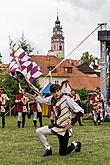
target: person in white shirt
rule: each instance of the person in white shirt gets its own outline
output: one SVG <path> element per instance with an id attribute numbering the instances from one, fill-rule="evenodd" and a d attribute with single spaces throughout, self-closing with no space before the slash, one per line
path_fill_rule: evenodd
<path id="1" fill-rule="evenodd" d="M 62 155 L 66 155 L 73 151 L 78 152 L 80 152 L 81 147 L 81 143 L 78 141 L 73 141 L 69 146 L 68 144 L 69 138 L 71 134 L 72 128 L 79 119 L 79 118 L 84 112 L 84 111 L 73 99 L 68 96 L 62 94 L 61 90 L 61 86 L 58 84 L 52 84 L 50 87 L 51 96 L 45 98 L 38 96 L 36 99 L 37 102 L 41 103 L 45 103 L 53 106 L 54 122 L 49 126 L 47 125 L 36 129 L 36 134 L 39 139 L 45 148 L 46 150 L 43 156 L 45 156 L 52 155 L 52 151 L 51 146 L 47 140 L 45 136 L 47 134 L 54 134 L 58 136 L 59 142 L 59 154 Z"/>

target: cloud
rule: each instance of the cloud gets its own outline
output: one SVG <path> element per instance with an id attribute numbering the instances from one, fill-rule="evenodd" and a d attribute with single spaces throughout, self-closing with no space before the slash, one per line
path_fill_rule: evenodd
<path id="1" fill-rule="evenodd" d="M 78 8 L 91 11 L 96 11 L 96 13 L 98 9 L 99 10 L 103 8 L 104 6 L 105 5 L 110 2 L 107 2 L 107 0 L 103 1 L 104 0 L 73 0 L 75 1 L 71 0 L 67 0 L 69 1 L 65 0 L 55 0 L 59 2 L 60 1 L 60 2 L 69 4 L 74 8 Z"/>
<path id="2" fill-rule="evenodd" d="M 51 46 L 51 39 L 53 28 L 55 24 L 56 17 L 58 11 L 59 18 L 62 26 L 65 39 L 65 53 L 66 55 L 90 33 L 94 29 L 97 27 L 98 23 L 103 22 L 107 22 L 108 29 L 110 25 L 110 14 L 109 10 L 110 8 L 110 4 L 109 0 L 101 1 L 103 0 L 44 0 L 15 0 L 11 0 L 9 1 L 5 0 L 0 2 L 0 8 L 1 6 L 0 15 L 0 40 L 1 38 L 0 47 L 0 51 L 2 54 L 4 63 L 8 63 L 9 59 L 9 36 L 13 38 L 21 38 L 22 32 L 24 32 L 24 35 L 32 42 L 35 47 L 40 49 L 43 54 L 47 54 L 47 52 Z M 83 52 L 88 51 L 93 54 L 99 57 L 100 56 L 99 49 L 99 41 L 97 41 L 97 30 L 78 50 L 71 55 L 71 58 L 79 59 L 82 55 Z"/>
<path id="3" fill-rule="evenodd" d="M 110 25 L 110 19 L 109 21 L 110 14 L 109 10 L 110 6 L 110 2 L 106 0 L 106 1 L 103 2 L 102 0 L 73 0 L 67 0 L 69 1 L 63 0 L 57 0 L 55 1 L 59 2 L 60 9 L 61 11 L 61 6 L 63 6 L 63 16 L 64 22 L 68 22 L 67 23 L 65 26 L 66 32 L 67 44 L 71 45 L 69 48 L 73 46 L 74 47 L 88 35 L 93 30 L 97 27 L 98 23 L 107 23 L 108 29 Z M 73 57 L 78 58 L 80 58 L 82 53 L 84 50 L 88 50 L 90 53 L 100 57 L 99 41 L 97 41 L 97 30 L 83 45 L 83 49 L 82 47 L 80 48 L 79 49 L 78 53 L 73 54 Z M 73 40 L 73 44 L 71 44 L 72 42 Z"/>

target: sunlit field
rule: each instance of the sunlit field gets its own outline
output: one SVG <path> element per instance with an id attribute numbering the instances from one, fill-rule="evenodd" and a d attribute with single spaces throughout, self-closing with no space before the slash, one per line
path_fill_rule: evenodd
<path id="1" fill-rule="evenodd" d="M 53 154 L 52 156 L 44 157 L 42 157 L 43 153 L 44 153 L 44 149 L 43 147 L 37 138 L 35 134 L 35 128 L 34 130 L 32 119 L 30 119 L 26 118 L 26 123 L 25 128 L 17 128 L 17 117 L 14 117 L 6 116 L 6 126 L 4 129 L 0 127 L 0 165 L 37 165 L 35 164 L 42 165 L 110 165 L 110 122 L 104 122 L 99 126 L 94 126 L 92 120 L 83 120 L 84 126 L 79 126 L 77 123 L 73 129 L 73 135 L 70 139 L 70 143 L 74 140 L 79 140 L 82 144 L 82 148 L 80 153 L 72 153 L 66 156 L 60 156 L 58 153 L 58 140 L 56 136 L 54 135 L 48 135 L 47 137 L 52 146 Z M 43 125 L 48 124 L 51 120 L 46 117 L 43 117 Z M 38 127 L 39 127 L 39 122 L 37 123 Z M 1 115 L 0 118 L 1 120 Z"/>

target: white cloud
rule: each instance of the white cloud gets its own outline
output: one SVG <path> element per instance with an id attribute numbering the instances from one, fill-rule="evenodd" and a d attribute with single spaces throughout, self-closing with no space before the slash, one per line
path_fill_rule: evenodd
<path id="1" fill-rule="evenodd" d="M 2 54 L 4 63 L 8 63 L 9 57 L 9 35 L 13 38 L 21 38 L 22 32 L 24 32 L 24 34 L 33 44 L 36 48 L 39 48 L 42 53 L 47 53 L 48 49 L 50 49 L 52 32 L 58 11 L 60 21 L 63 28 L 64 35 L 65 39 L 65 48 L 66 56 L 78 44 L 96 27 L 98 23 L 103 22 L 107 22 L 109 29 L 110 23 L 110 11 L 109 13 L 110 5 L 110 1 L 108 0 L 103 1 L 101 0 L 63 0 L 15 0 L 9 0 L 11 1 L 3 0 L 5 1 L 0 0 L 0 51 Z M 97 39 L 97 30 L 74 54 L 72 54 L 72 58 L 79 59 L 82 55 L 83 52 L 88 51 L 92 54 L 99 56 L 99 42 Z"/>

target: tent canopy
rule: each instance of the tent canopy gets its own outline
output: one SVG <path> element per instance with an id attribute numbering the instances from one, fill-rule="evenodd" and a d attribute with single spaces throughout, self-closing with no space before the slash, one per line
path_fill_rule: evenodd
<path id="1" fill-rule="evenodd" d="M 42 94 L 47 94 L 45 95 L 49 94 L 50 95 L 51 94 L 50 91 L 51 82 L 49 82 L 46 87 L 44 87 L 41 91 Z"/>

